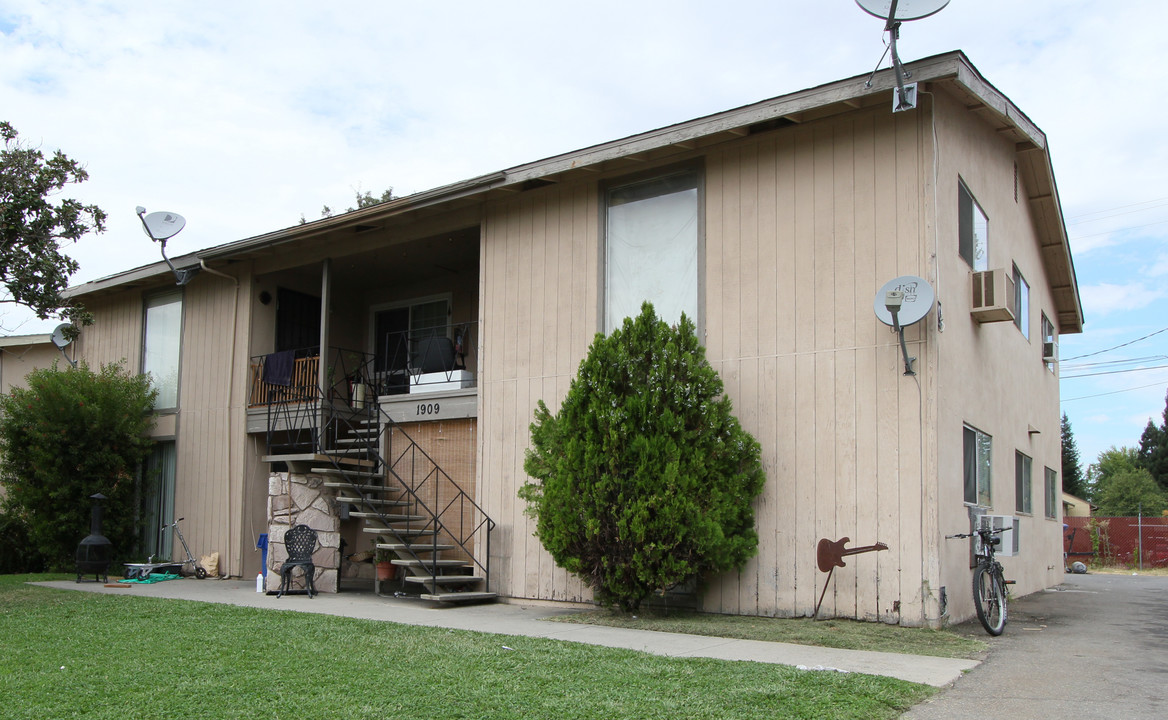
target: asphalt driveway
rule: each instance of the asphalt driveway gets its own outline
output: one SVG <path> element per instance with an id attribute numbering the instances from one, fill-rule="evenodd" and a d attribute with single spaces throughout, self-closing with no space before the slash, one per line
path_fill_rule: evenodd
<path id="1" fill-rule="evenodd" d="M 1066 575 L 1064 585 L 1011 602 L 1006 630 L 998 639 L 986 635 L 976 620 L 957 629 L 985 639 L 992 645 L 986 660 L 945 690 L 901 717 L 917 720 L 953 720 L 994 718 L 1065 718 L 1073 720 L 1163 718 L 1168 709 L 1168 576 L 1092 575 Z"/>

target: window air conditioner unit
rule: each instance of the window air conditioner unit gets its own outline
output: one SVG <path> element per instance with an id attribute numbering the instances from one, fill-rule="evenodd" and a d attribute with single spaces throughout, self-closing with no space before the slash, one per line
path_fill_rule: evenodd
<path id="1" fill-rule="evenodd" d="M 1058 345 L 1056 342 L 1048 341 L 1042 344 L 1043 360 L 1044 362 L 1053 363 L 1058 361 Z"/>
<path id="2" fill-rule="evenodd" d="M 1008 321 L 1012 322 L 1015 318 L 1014 308 L 1015 290 L 1013 279 L 1003 268 L 972 273 L 972 292 L 971 315 L 980 323 Z"/>
<path id="3" fill-rule="evenodd" d="M 998 537 L 1002 540 L 995 553 L 1000 556 L 1018 556 L 1020 547 L 1019 530 L 1020 526 L 1019 517 L 1008 515 L 992 515 L 986 514 L 978 517 L 978 524 L 979 528 L 989 527 L 993 529 L 1012 528 Z M 976 551 L 981 552 L 980 537 L 976 542 Z"/>

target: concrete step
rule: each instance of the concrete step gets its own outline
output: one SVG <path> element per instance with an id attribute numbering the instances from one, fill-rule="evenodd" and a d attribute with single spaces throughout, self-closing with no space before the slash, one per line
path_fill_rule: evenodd
<path id="1" fill-rule="evenodd" d="M 452 592 L 426 593 L 419 595 L 420 599 L 448 603 L 486 602 L 493 601 L 497 598 L 497 594 L 493 592 L 481 591 L 468 591 L 464 592 Z"/>

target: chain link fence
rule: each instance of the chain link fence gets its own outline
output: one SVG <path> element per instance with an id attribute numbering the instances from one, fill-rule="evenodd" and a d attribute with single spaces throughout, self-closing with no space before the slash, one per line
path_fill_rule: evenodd
<path id="1" fill-rule="evenodd" d="M 1065 517 L 1064 545 L 1068 564 L 1077 561 L 1089 564 L 1120 566 L 1136 569 L 1158 567 L 1168 567 L 1168 517 Z"/>

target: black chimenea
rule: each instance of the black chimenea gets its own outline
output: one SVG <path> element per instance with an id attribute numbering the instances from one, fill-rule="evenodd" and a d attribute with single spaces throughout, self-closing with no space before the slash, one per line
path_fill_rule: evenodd
<path id="1" fill-rule="evenodd" d="M 107 499 L 104 495 L 97 493 L 89 497 L 93 502 L 91 513 L 91 533 L 81 541 L 76 552 L 76 567 L 77 577 L 76 582 L 82 582 L 82 576 L 90 573 L 95 574 L 95 582 L 108 582 L 108 570 L 111 560 L 112 543 L 102 534 L 103 509 L 101 502 Z"/>

